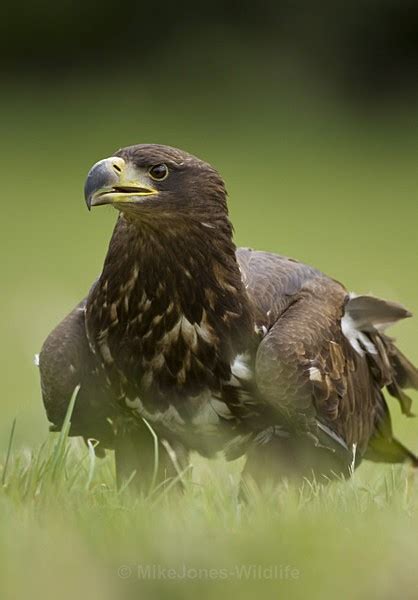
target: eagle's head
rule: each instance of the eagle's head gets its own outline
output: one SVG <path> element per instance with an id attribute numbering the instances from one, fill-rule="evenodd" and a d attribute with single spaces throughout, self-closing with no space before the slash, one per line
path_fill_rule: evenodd
<path id="1" fill-rule="evenodd" d="M 121 149 L 112 156 L 96 163 L 89 172 L 85 185 L 85 197 L 88 208 L 95 206 L 109 204 L 121 211 L 132 220 L 147 221 L 164 216 L 185 218 L 205 218 L 210 215 L 217 217 L 227 214 L 225 185 L 222 179 L 216 170 L 207 163 L 181 150 L 167 146 L 152 144 L 140 144 Z"/>

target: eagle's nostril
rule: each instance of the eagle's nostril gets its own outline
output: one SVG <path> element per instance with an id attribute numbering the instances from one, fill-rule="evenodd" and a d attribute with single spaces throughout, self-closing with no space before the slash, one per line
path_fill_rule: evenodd
<path id="1" fill-rule="evenodd" d="M 119 178 L 123 171 L 125 166 L 125 162 L 123 158 L 115 156 L 114 157 L 110 157 L 109 162 L 109 164 L 108 162 L 110 168 L 117 176 Z"/>

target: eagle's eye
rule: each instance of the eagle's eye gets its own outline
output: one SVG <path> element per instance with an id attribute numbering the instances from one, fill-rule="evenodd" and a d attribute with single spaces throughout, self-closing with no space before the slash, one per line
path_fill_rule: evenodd
<path id="1" fill-rule="evenodd" d="M 161 181 L 164 180 L 168 175 L 168 169 L 167 165 L 162 163 L 163 164 L 159 164 L 152 166 L 149 170 L 149 174 L 153 180 Z"/>

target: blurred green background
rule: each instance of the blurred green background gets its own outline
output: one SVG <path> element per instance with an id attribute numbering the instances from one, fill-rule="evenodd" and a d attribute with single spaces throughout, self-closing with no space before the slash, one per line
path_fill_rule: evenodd
<path id="1" fill-rule="evenodd" d="M 418 315 L 418 168 L 418 4 L 404 1 L 313 2 L 283 0 L 261 4 L 212 2 L 203 6 L 162 2 L 155 5 L 129 2 L 117 6 L 111 1 L 57 4 L 47 1 L 8 6 L 8 18 L 0 21 L 0 39 L 2 140 L 0 159 L 2 175 L 0 356 L 2 383 L 0 446 L 5 452 L 12 420 L 17 417 L 15 447 L 32 448 L 46 439 L 48 428 L 41 402 L 38 374 L 32 358 L 51 329 L 86 293 L 100 271 L 116 215 L 110 207 L 88 213 L 83 200 L 83 183 L 90 165 L 121 147 L 135 143 L 154 142 L 179 146 L 213 163 L 226 179 L 237 243 L 289 255 L 314 265 L 358 292 L 368 292 L 401 302 Z M 403 351 L 418 365 L 418 323 L 417 319 L 399 325 L 393 330 Z M 397 404 L 390 402 L 398 436 L 418 453 L 418 421 L 401 417 Z M 273 551 L 274 538 L 264 549 L 261 538 L 252 538 L 251 524 L 237 543 L 254 560 L 251 543 L 263 559 Z M 291 519 L 287 524 L 288 539 L 302 540 L 305 533 Z M 93 583 L 96 563 L 86 560 L 86 575 L 80 572 L 80 581 Z M 167 554 L 178 534 L 170 529 L 166 534 Z M 202 543 L 189 534 L 190 555 Z M 326 531 L 333 537 L 340 517 L 336 516 Z M 50 530 L 47 542 L 52 557 L 54 534 Z M 374 545 L 374 530 L 368 530 L 370 549 Z M 37 546 L 27 539 L 28 553 Z M 91 527 L 86 514 L 81 527 Z M 88 552 L 78 537 L 75 545 Z M 384 542 L 389 544 L 393 532 L 388 532 Z M 353 541 L 350 561 L 357 551 Z M 385 564 L 392 564 L 389 549 Z M 310 549 L 328 552 L 325 546 Z"/>

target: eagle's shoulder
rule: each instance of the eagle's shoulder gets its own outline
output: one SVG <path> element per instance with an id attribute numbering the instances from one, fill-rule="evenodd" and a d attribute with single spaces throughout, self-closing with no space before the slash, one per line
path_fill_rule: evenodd
<path id="1" fill-rule="evenodd" d="M 239 248 L 236 254 L 242 277 L 247 294 L 254 308 L 256 320 L 263 326 L 269 328 L 295 300 L 302 293 L 309 296 L 321 296 L 325 302 L 332 302 L 340 311 L 348 294 L 343 285 L 329 277 L 316 268 L 295 259 L 269 252 L 259 251 L 248 248 Z"/>

